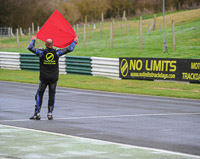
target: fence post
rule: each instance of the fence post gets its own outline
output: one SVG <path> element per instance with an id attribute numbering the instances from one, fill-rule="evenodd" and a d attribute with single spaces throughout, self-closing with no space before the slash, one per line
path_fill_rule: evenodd
<path id="1" fill-rule="evenodd" d="M 32 35 L 34 35 L 34 23 L 32 23 Z"/>
<path id="2" fill-rule="evenodd" d="M 76 32 L 77 30 L 77 34 L 78 36 L 78 31 L 79 27 L 77 23 L 77 28 Z"/>
<path id="3" fill-rule="evenodd" d="M 31 40 L 31 28 L 29 27 L 28 31 L 29 41 Z"/>
<path id="4" fill-rule="evenodd" d="M 123 15 L 122 20 L 126 20 L 126 11 L 123 11 Z"/>
<path id="5" fill-rule="evenodd" d="M 19 32 L 18 28 L 16 33 L 17 45 L 17 49 L 19 49 Z"/>
<path id="6" fill-rule="evenodd" d="M 180 48 L 180 38 L 178 36 L 178 48 Z"/>
<path id="7" fill-rule="evenodd" d="M 128 35 L 127 24 L 127 18 L 125 18 L 125 35 L 127 36 Z"/>
<path id="8" fill-rule="evenodd" d="M 140 16 L 140 20 L 139 24 L 140 30 L 140 50 L 144 49 L 143 48 L 142 34 L 142 16 Z"/>
<path id="9" fill-rule="evenodd" d="M 89 40 L 91 37 L 91 29 L 90 24 L 86 25 L 88 26 L 89 32 Z"/>
<path id="10" fill-rule="evenodd" d="M 195 38 L 197 38 L 196 27 L 196 23 L 194 21 L 194 26 Z"/>
<path id="11" fill-rule="evenodd" d="M 100 38 L 102 38 L 102 23 L 100 23 Z"/>
<path id="12" fill-rule="evenodd" d="M 151 29 L 150 22 L 148 22 L 148 34 L 150 37 L 150 31 Z"/>
<path id="13" fill-rule="evenodd" d="M 21 39 L 23 36 L 23 32 L 21 27 L 20 26 L 20 31 Z"/>
<path id="14" fill-rule="evenodd" d="M 83 29 L 83 37 L 84 49 L 86 46 L 86 24 L 84 24 Z"/>
<path id="15" fill-rule="evenodd" d="M 172 21 L 172 27 L 173 41 L 173 51 L 176 51 L 176 47 L 175 36 L 175 29 L 174 24 L 175 26 L 174 21 L 173 19 Z"/>
<path id="16" fill-rule="evenodd" d="M 15 37 L 13 33 L 12 28 L 11 29 L 10 33 L 11 31 L 11 37 L 15 38 L 13 37 Z"/>
<path id="17" fill-rule="evenodd" d="M 38 38 L 37 42 L 38 40 L 38 47 L 40 47 L 40 40 Z M 38 25 L 37 30 L 39 33 L 40 28 Z"/>
<path id="18" fill-rule="evenodd" d="M 113 40 L 115 37 L 115 32 L 114 23 L 115 21 L 113 17 L 112 26 L 112 34 Z"/>
<path id="19" fill-rule="evenodd" d="M 119 36 L 122 36 L 123 32 L 123 27 L 121 22 L 121 35 Z"/>
<path id="20" fill-rule="evenodd" d="M 9 26 L 8 31 L 8 38 L 11 38 L 11 28 Z"/>
<path id="21" fill-rule="evenodd" d="M 74 24 L 73 28 L 76 33 L 76 26 Z"/>
<path id="22" fill-rule="evenodd" d="M 156 30 L 156 14 L 154 14 L 154 19 L 153 26 L 153 30 Z"/>
<path id="23" fill-rule="evenodd" d="M 162 39 L 162 34 L 161 27 L 161 23 L 160 25 L 160 39 Z"/>
<path id="24" fill-rule="evenodd" d="M 104 21 L 104 15 L 102 11 L 101 20 L 103 24 Z"/>
<path id="25" fill-rule="evenodd" d="M 184 37 L 183 32 L 183 28 L 181 23 L 181 26 L 182 38 Z"/>
<path id="26" fill-rule="evenodd" d="M 110 25 L 110 48 L 113 48 L 113 22 L 111 22 Z"/>
<path id="27" fill-rule="evenodd" d="M 138 47 L 136 45 L 136 40 L 135 36 L 133 36 L 134 44 L 134 48 Z"/>
<path id="28" fill-rule="evenodd" d="M 87 16 L 85 16 L 85 25 L 87 25 Z"/>

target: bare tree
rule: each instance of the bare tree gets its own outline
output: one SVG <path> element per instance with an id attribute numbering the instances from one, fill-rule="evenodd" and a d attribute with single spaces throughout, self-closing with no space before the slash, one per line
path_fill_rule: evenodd
<path id="1" fill-rule="evenodd" d="M 52 13 L 57 9 L 62 13 L 69 22 L 73 24 L 82 21 L 87 16 L 88 21 L 92 21 L 101 20 L 101 15 L 103 11 L 103 13 L 105 18 L 122 17 L 123 11 L 126 10 L 126 16 L 130 16 L 140 14 L 162 12 L 162 0 L 0 0 L 0 26 L 11 26 L 14 28 L 20 27 L 24 27 L 28 28 L 33 21 L 37 25 L 42 26 Z M 178 10 L 185 9 L 196 8 L 200 7 L 200 0 L 166 0 L 166 10 Z"/>
<path id="2" fill-rule="evenodd" d="M 66 2 L 60 2 L 59 5 L 60 10 L 59 8 L 59 10 L 68 21 L 69 22 L 72 24 L 75 24 L 79 20 L 81 15 L 79 10 L 77 6 L 72 1 L 68 1 Z"/>
<path id="3" fill-rule="evenodd" d="M 76 1 L 76 4 L 80 12 L 82 18 L 83 20 L 86 15 L 88 18 L 88 20 L 100 20 L 101 18 L 101 12 L 106 13 L 107 10 L 109 6 L 108 7 L 108 3 L 107 0 L 79 0 L 80 1 Z"/>

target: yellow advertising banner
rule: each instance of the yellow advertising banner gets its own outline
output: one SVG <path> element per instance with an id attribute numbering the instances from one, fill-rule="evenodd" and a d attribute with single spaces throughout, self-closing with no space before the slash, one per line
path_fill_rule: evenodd
<path id="1" fill-rule="evenodd" d="M 119 61 L 119 66 L 120 78 L 125 79 L 157 79 L 168 80 L 187 81 L 200 82 L 200 59 L 174 59 L 154 58 L 120 58 Z"/>

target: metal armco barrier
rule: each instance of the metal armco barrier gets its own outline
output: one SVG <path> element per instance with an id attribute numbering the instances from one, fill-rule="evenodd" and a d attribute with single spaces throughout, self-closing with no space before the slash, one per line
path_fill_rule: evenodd
<path id="1" fill-rule="evenodd" d="M 91 59 L 90 57 L 76 56 L 70 56 L 69 55 L 65 56 L 66 58 L 66 70 L 67 74 L 79 74 L 88 75 L 92 75 L 91 72 Z"/>
<path id="2" fill-rule="evenodd" d="M 65 60 L 66 60 L 65 56 L 61 56 L 59 59 L 59 74 L 66 74 L 66 69 Z"/>
<path id="3" fill-rule="evenodd" d="M 72 56 L 66 55 L 68 56 L 63 56 L 59 58 L 59 70 L 60 74 L 76 74 L 97 76 L 101 76 L 116 79 L 142 79 L 153 80 L 158 79 L 167 80 L 184 81 L 195 82 L 200 83 L 200 59 L 186 59 L 152 58 L 119 58 L 121 59 L 113 58 L 89 57 L 76 56 Z M 39 58 L 35 54 L 29 53 L 0 52 L 0 68 L 5 69 L 24 70 L 39 71 Z"/>
<path id="4" fill-rule="evenodd" d="M 20 66 L 21 70 L 26 70 L 39 71 L 39 57 L 34 54 L 28 53 L 21 53 L 20 56 L 20 63 L 21 61 Z"/>
<path id="5" fill-rule="evenodd" d="M 92 74 L 95 76 L 100 76 L 107 77 L 115 79 L 119 79 L 119 59 L 111 58 L 105 58 L 95 57 L 91 57 L 92 61 Z"/>
<path id="6" fill-rule="evenodd" d="M 0 52 L 0 68 L 5 69 L 9 69 L 20 70 L 20 53 L 6 52 Z"/>
<path id="7" fill-rule="evenodd" d="M 152 80 L 156 79 L 163 80 L 187 81 L 192 82 L 200 82 L 200 59 L 184 59 L 158 58 L 120 58 L 119 64 L 120 66 L 120 77 L 123 79 L 143 79 Z"/>
<path id="8" fill-rule="evenodd" d="M 75 74 L 84 75 L 101 76 L 110 78 L 119 79 L 119 59 L 115 58 L 105 58 L 93 57 L 75 56 L 71 56 L 67 55 L 65 56 L 61 56 L 59 59 L 59 73 L 62 74 Z M 4 52 L 0 52 L 0 68 L 5 69 L 15 69 L 22 70 L 39 71 L 39 57 L 32 53 L 18 53 Z"/>

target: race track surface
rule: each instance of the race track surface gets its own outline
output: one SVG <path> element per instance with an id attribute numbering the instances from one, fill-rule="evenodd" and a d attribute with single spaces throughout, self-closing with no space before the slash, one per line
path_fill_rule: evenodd
<path id="1" fill-rule="evenodd" d="M 57 87 L 55 110 L 54 111 L 54 121 L 48 121 L 46 117 L 48 97 L 48 88 L 44 96 L 43 105 L 41 113 L 42 121 L 30 121 L 29 118 L 33 113 L 35 103 L 34 98 L 38 86 L 33 84 L 26 84 L 0 81 L 0 124 L 52 132 L 70 135 L 113 142 L 118 143 L 166 150 L 184 153 L 193 155 L 200 156 L 200 100 L 181 99 L 150 96 L 123 94 L 67 88 Z"/>

